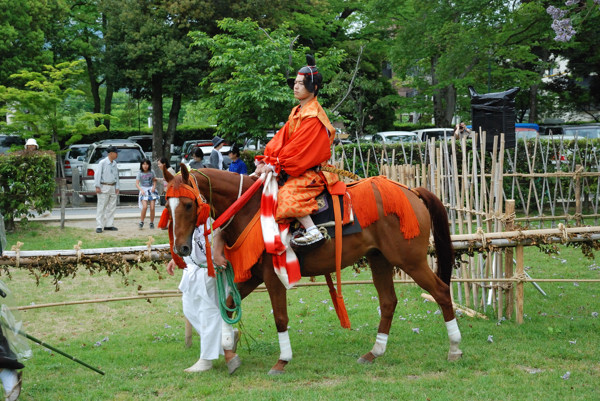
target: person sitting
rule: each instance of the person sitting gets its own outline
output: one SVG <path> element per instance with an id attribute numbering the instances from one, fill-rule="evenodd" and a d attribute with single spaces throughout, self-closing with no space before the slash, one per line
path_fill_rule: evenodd
<path id="1" fill-rule="evenodd" d="M 243 160 L 240 157 L 239 148 L 235 145 L 231 147 L 231 148 L 228 154 L 229 157 L 232 161 L 229 166 L 229 171 L 241 174 L 247 174 L 247 167 Z"/>
<path id="2" fill-rule="evenodd" d="M 305 227 L 305 233 L 293 239 L 297 245 L 309 245 L 324 239 L 323 235 L 314 224 L 310 215 L 319 209 L 316 198 L 325 188 L 326 182 L 323 175 L 319 173 L 320 167 L 328 161 L 331 156 L 331 145 L 335 136 L 335 130 L 317 99 L 318 92 L 322 87 L 322 76 L 319 72 L 312 56 L 307 55 L 307 65 L 299 70 L 295 79 L 288 80 L 288 85 L 293 89 L 295 98 L 299 101 L 299 105 L 293 108 L 286 123 L 267 144 L 263 155 L 256 157 L 256 175 L 272 171 L 279 175 L 279 181 L 284 183 L 279 189 L 275 220 L 279 223 L 288 223 L 295 218 Z"/>

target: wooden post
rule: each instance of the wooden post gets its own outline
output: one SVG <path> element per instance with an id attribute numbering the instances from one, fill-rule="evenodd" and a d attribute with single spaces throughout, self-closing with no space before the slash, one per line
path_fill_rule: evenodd
<path id="1" fill-rule="evenodd" d="M 581 217 L 582 212 L 581 191 L 581 180 L 580 169 L 583 167 L 580 165 L 576 165 L 575 168 L 575 219 L 577 227 L 582 225 L 582 215 Z"/>
<path id="2" fill-rule="evenodd" d="M 505 214 L 506 218 L 505 231 L 512 231 L 514 227 L 515 200 L 506 200 Z M 506 318 L 511 320 L 514 306 L 514 286 L 511 285 L 509 289 L 505 292 L 506 296 L 505 305 L 506 303 Z M 513 248 L 506 248 L 505 253 L 505 278 L 509 278 L 513 276 Z"/>
<path id="3" fill-rule="evenodd" d="M 64 229 L 65 218 L 66 198 L 66 179 L 61 177 L 60 182 L 60 201 L 61 219 L 61 223 L 60 225 L 61 229 Z"/>
<path id="4" fill-rule="evenodd" d="M 78 168 L 73 168 L 75 169 L 72 169 L 72 198 L 71 196 L 72 201 L 72 205 L 75 207 L 79 207 L 81 203 L 80 195 L 81 187 L 81 176 Z"/>
<path id="5" fill-rule="evenodd" d="M 523 282 L 518 282 L 516 286 L 516 321 L 519 325 L 523 323 L 524 305 L 524 287 Z M 524 246 L 519 244 L 516 248 L 516 275 L 521 278 L 524 274 Z"/>
<path id="6" fill-rule="evenodd" d="M 192 346 L 193 327 L 187 318 L 185 318 L 185 344 L 186 348 L 188 348 Z"/>

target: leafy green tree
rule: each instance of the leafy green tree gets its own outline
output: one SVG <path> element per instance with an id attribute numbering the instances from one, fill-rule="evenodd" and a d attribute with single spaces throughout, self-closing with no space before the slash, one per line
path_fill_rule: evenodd
<path id="1" fill-rule="evenodd" d="M 212 38 L 202 32 L 191 33 L 197 47 L 209 49 L 212 55 L 210 62 L 212 70 L 208 77 L 203 81 L 211 95 L 210 99 L 216 112 L 219 133 L 230 139 L 236 140 L 240 134 L 255 137 L 263 137 L 265 130 L 278 127 L 280 122 L 286 121 L 291 107 L 294 103 L 293 95 L 286 83 L 286 78 L 294 76 L 299 67 L 306 64 L 305 55 L 310 49 L 302 46 L 294 48 L 295 36 L 285 25 L 274 30 L 263 29 L 255 22 L 249 19 L 238 21 L 227 18 L 218 22 L 219 26 L 225 33 L 216 35 Z M 317 63 L 325 81 L 333 76 L 337 67 L 343 58 L 343 52 L 330 48 L 326 54 L 316 54 Z"/>
<path id="2" fill-rule="evenodd" d="M 0 104 L 7 105 L 0 109 L 3 113 L 9 112 L 13 115 L 11 124 L 2 123 L 3 131 L 10 132 L 26 137 L 35 137 L 42 148 L 58 152 L 63 144 L 75 143 L 81 139 L 83 135 L 105 130 L 105 126 L 95 127 L 92 121 L 105 116 L 69 109 L 75 98 L 83 96 L 83 92 L 73 88 L 83 70 L 82 61 L 76 61 L 46 67 L 44 72 L 29 72 L 25 71 L 11 76 L 17 85 L 13 87 L 0 86 Z"/>
<path id="3" fill-rule="evenodd" d="M 29 70 L 37 70 L 44 64 L 52 63 L 51 52 L 44 48 L 45 41 L 44 28 L 51 15 L 48 8 L 48 2 L 41 0 L 23 0 L 16 3 L 9 0 L 0 0 L 0 85 L 8 85 L 10 75 L 24 69 Z"/>

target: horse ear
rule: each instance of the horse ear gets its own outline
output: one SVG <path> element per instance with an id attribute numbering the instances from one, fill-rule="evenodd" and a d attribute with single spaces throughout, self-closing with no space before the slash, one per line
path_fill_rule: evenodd
<path id="1" fill-rule="evenodd" d="M 163 164 L 162 170 L 164 179 L 168 182 L 170 182 L 174 177 L 167 169 L 165 165 Z"/>
<path id="2" fill-rule="evenodd" d="M 183 182 L 189 182 L 189 172 L 188 168 L 185 164 L 181 163 L 180 167 L 180 171 L 182 176 Z"/>

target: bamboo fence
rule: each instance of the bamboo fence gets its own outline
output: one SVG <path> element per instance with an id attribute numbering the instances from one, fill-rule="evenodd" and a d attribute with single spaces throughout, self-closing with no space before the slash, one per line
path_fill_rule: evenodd
<path id="1" fill-rule="evenodd" d="M 374 146 L 367 153 L 367 161 L 372 158 L 378 160 L 376 173 L 413 187 L 424 186 L 436 194 L 447 207 L 455 249 L 461 249 L 461 237 L 474 233 L 482 239 L 472 252 L 461 253 L 459 266 L 453 278 L 453 294 L 458 303 L 479 310 L 493 309 L 499 318 L 511 318 L 515 310 L 518 323 L 523 321 L 523 283 L 537 281 L 526 277 L 524 270 L 523 247 L 533 244 L 556 242 L 596 241 L 598 232 L 599 172 L 598 154 L 590 140 L 576 141 L 572 144 L 560 137 L 543 140 L 538 137 L 525 142 L 525 146 L 506 149 L 503 136 L 495 136 L 491 151 L 478 145 L 486 143 L 486 133 L 481 131 L 475 140 L 469 141 L 465 139 L 426 143 L 419 154 L 401 145 L 400 150 L 383 148 L 376 158 Z M 352 156 L 342 151 L 334 162 L 338 168 L 346 168 L 363 175 L 372 169 L 363 167 L 364 159 L 355 148 Z M 566 226 L 583 226 L 585 222 L 596 226 L 584 229 L 583 236 L 572 234 Z M 492 238 L 505 243 L 484 246 Z M 522 226 L 540 229 L 535 232 L 523 230 Z M 558 232 L 543 231 L 548 228 L 556 228 Z M 401 280 L 409 280 L 402 272 Z M 561 281 L 580 281 L 566 278 Z"/>

